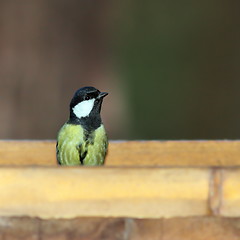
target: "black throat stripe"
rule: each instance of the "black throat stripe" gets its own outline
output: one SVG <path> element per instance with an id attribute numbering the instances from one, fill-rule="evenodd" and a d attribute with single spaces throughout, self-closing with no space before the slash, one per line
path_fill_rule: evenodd
<path id="1" fill-rule="evenodd" d="M 85 130 L 90 133 L 100 127 L 102 123 L 100 116 L 97 116 L 93 117 L 89 116 L 80 119 L 76 117 L 73 117 L 69 119 L 67 123 L 70 124 L 77 125 L 81 125 L 84 129 Z"/>

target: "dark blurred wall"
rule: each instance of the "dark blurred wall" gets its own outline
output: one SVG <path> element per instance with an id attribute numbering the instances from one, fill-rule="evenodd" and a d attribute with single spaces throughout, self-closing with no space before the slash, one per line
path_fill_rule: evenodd
<path id="1" fill-rule="evenodd" d="M 77 88 L 87 85 L 92 85 L 111 94 L 105 99 L 103 110 L 103 119 L 111 138 L 118 139 L 124 138 L 133 139 L 163 139 L 240 138 L 240 113 L 239 109 L 240 97 L 240 16 L 239 12 L 240 2 L 235 0 L 225 1 L 208 0 L 198 1 L 142 1 L 132 0 L 112 1 L 108 0 L 102 1 L 93 0 L 89 1 L 25 0 L 0 1 L 0 126 L 0 138 L 55 138 L 58 129 L 68 116 L 68 105 L 73 93 Z"/>
<path id="2" fill-rule="evenodd" d="M 0 107 L 1 111 L 0 120 L 1 124 L 0 131 L 0 138 L 55 138 L 59 128 L 68 118 L 68 106 L 73 93 L 80 87 L 91 85 L 110 93 L 105 100 L 103 108 L 103 118 L 111 138 L 124 135 L 124 109 L 120 95 L 123 90 L 121 84 L 111 69 L 108 50 L 109 1 L 88 1 L 26 0 L 21 1 L 11 0 L 8 1 L 0 1 Z"/>

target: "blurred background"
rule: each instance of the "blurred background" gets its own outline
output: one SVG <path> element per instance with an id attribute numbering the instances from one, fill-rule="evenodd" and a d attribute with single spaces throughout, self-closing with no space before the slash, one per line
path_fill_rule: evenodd
<path id="1" fill-rule="evenodd" d="M 55 139 L 59 128 L 67 120 L 69 113 L 69 103 L 75 91 L 82 86 L 93 86 L 111 94 L 103 101 L 102 116 L 110 139 L 235 139 L 240 137 L 240 1 L 234 0 L 171 1 L 157 0 L 142 1 L 136 0 L 99 1 L 95 0 L 82 1 L 72 0 L 65 1 L 59 0 L 0 0 L 0 139 Z"/>

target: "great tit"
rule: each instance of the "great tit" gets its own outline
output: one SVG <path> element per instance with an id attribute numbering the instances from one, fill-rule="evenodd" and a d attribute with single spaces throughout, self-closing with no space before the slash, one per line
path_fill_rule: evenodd
<path id="1" fill-rule="evenodd" d="M 104 164 L 105 157 L 107 152 L 108 141 L 105 129 L 102 123 L 100 114 L 102 102 L 104 97 L 109 94 L 105 92 L 101 92 L 97 89 L 93 87 L 84 87 L 77 90 L 72 99 L 70 103 L 70 116 L 68 121 L 61 128 L 58 133 L 56 149 L 57 161 L 60 165 L 100 165 Z"/>

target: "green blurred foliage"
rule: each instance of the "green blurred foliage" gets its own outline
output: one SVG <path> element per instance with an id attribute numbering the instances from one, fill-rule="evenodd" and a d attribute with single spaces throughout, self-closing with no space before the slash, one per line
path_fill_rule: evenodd
<path id="1" fill-rule="evenodd" d="M 115 52 L 119 71 L 125 81 L 128 94 L 128 100 L 131 125 L 128 138 L 133 139 L 197 139 L 240 138 L 240 113 L 239 109 L 240 99 L 240 30 L 239 26 L 240 20 L 240 15 L 237 10 L 240 6 L 240 2 L 234 1 L 215 0 L 193 1 L 149 1 L 125 0 L 120 3 L 118 28 L 115 32 Z"/>

